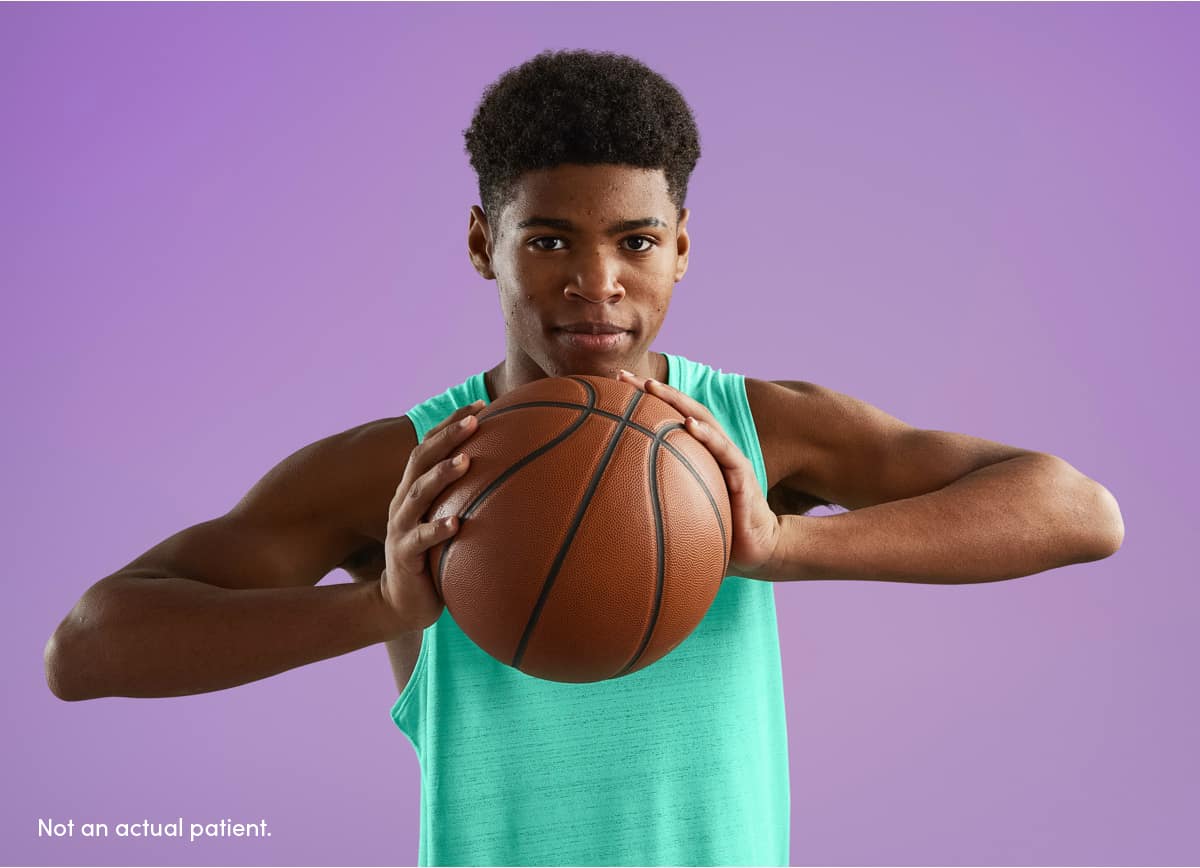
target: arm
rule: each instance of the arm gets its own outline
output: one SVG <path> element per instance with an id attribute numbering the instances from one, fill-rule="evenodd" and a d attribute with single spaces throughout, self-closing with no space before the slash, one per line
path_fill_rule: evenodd
<path id="1" fill-rule="evenodd" d="M 829 516 L 781 515 L 779 545 L 755 577 L 773 580 L 842 579 L 944 583 L 988 582 L 1019 577 L 1070 564 L 1097 560 L 1113 554 L 1122 544 L 1124 528 L 1118 504 L 1109 491 L 1057 457 L 960 434 L 914 428 L 865 403 L 808 383 L 772 383 L 746 380 L 765 456 L 781 486 L 851 508 L 850 512 Z"/>
<path id="2" fill-rule="evenodd" d="M 1123 527 L 1117 502 L 1108 491 L 1053 455 L 1037 453 L 1018 456 L 974 470 L 937 491 L 828 516 L 781 515 L 781 536 L 775 554 L 756 577 L 778 581 L 824 579 L 843 579 L 953 584 L 992 582 L 1020 577 L 1071 564 L 1099 560 L 1112 554 L 1121 546 Z"/>
<path id="3" fill-rule="evenodd" d="M 201 693 L 236 686 L 395 637 L 406 628 L 381 598 L 379 581 L 314 587 L 227 588 L 174 573 L 200 574 L 192 568 L 175 569 L 165 565 L 145 572 L 121 571 L 92 585 L 66 617 L 46 645 L 44 655 L 47 683 L 56 696 L 67 701 L 109 696 L 160 697 Z M 164 542 L 184 561 L 202 547 L 231 552 L 275 542 L 229 516 L 189 528 Z M 224 571 L 223 580 L 287 581 L 302 574 L 261 573 L 251 577 L 238 571 L 253 564 L 251 559 Z"/>
<path id="4" fill-rule="evenodd" d="M 428 572 L 427 551 L 457 533 L 457 522 L 425 522 L 431 500 L 469 468 L 469 460 L 456 466 L 449 456 L 475 431 L 474 417 L 483 401 L 453 411 L 416 445 L 415 429 L 405 417 L 373 423 L 308 446 L 269 472 L 229 514 L 176 534 L 89 590 L 50 639 L 45 650 L 46 678 L 53 692 L 65 700 L 109 696 L 170 696 L 222 689 L 424 628 L 435 622 L 445 608 Z M 383 543 L 385 565 L 379 579 L 323 588 L 310 587 L 336 566 L 348 565 L 364 538 L 372 549 Z"/>
<path id="5" fill-rule="evenodd" d="M 416 442 L 411 423 L 404 419 L 372 423 L 307 446 L 275 467 L 226 515 L 180 531 L 88 589 L 50 638 L 45 650 L 46 679 L 52 691 L 66 701 L 109 696 L 147 697 L 192 694 L 231 687 L 392 638 L 408 627 L 382 596 L 380 581 L 312 587 L 370 540 L 352 519 L 364 512 L 364 498 L 386 514 L 389 491 L 367 497 L 373 477 L 390 476 L 393 489 Z M 395 451 L 385 464 L 378 463 L 384 446 Z"/>
<path id="6" fill-rule="evenodd" d="M 733 529 L 729 569 L 736 575 L 774 581 L 827 578 L 942 583 L 986 582 L 1018 577 L 1060 566 L 1107 557 L 1120 547 L 1125 529 L 1117 502 L 1099 483 L 1085 477 L 1060 458 L 962 434 L 914 428 L 868 404 L 809 383 L 777 383 L 745 378 L 747 395 L 763 454 L 769 492 L 785 491 L 765 498 L 753 467 L 705 406 L 674 388 L 621 371 L 626 381 L 667 401 L 684 416 L 686 430 L 706 445 L 722 468 L 729 496 Z M 850 507 L 851 513 L 822 517 L 775 513 L 773 507 L 796 504 L 803 510 L 820 502 Z"/>

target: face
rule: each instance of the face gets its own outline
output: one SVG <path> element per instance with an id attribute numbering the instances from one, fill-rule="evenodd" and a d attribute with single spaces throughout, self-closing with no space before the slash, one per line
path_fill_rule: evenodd
<path id="1" fill-rule="evenodd" d="M 648 351 L 664 320 L 673 288 L 686 272 L 688 251 L 687 210 L 678 218 L 663 171 L 611 165 L 563 165 L 522 175 L 515 184 L 514 195 L 491 222 L 479 207 L 472 208 L 468 242 L 472 262 L 481 275 L 497 282 L 506 330 L 505 378 L 510 388 L 546 376 L 586 374 L 615 377 L 619 368 L 643 373 L 648 365 Z"/>

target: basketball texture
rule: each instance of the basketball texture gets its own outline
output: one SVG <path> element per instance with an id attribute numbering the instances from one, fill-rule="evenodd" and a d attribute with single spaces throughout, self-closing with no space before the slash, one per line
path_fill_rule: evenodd
<path id="1" fill-rule="evenodd" d="M 731 547 L 730 506 L 722 472 L 708 449 L 683 428 L 683 417 L 667 403 L 620 381 L 590 375 L 542 379 L 508 393 L 478 413 L 478 430 L 462 447 L 472 460 L 467 472 L 438 496 L 427 514 L 428 521 L 457 514 L 460 528 L 451 539 L 428 550 L 432 577 L 454 621 L 483 651 L 529 675 L 558 682 L 593 682 L 627 675 L 649 666 L 679 645 L 703 619 L 723 581 Z"/>

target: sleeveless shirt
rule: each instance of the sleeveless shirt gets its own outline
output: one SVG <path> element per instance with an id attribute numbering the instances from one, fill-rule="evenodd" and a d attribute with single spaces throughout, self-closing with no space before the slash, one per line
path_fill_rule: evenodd
<path id="1" fill-rule="evenodd" d="M 773 583 L 727 575 L 705 618 L 681 644 L 659 661 L 631 675 L 589 684 L 559 683 L 536 678 L 501 663 L 476 646 L 455 623 L 447 609 L 425 632 L 413 673 L 391 709 L 391 718 L 415 748 L 421 771 L 418 865 L 787 865 L 789 861 L 790 799 L 786 719 Z M 742 376 L 668 354 L 668 384 L 705 405 L 752 464 L 765 496 L 766 471 Z M 482 372 L 408 410 L 419 439 L 457 408 L 488 397 Z"/>

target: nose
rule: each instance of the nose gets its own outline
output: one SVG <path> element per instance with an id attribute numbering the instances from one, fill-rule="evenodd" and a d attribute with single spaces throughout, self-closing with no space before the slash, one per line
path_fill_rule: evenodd
<path id="1" fill-rule="evenodd" d="M 602 303 L 618 300 L 625 295 L 625 290 L 619 280 L 617 264 L 599 251 L 580 258 L 571 278 L 564 289 L 564 295 L 594 303 Z"/>

